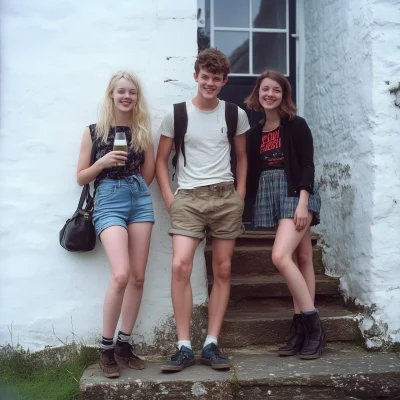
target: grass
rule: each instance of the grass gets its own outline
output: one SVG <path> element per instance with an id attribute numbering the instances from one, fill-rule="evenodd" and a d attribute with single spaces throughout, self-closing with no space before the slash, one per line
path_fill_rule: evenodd
<path id="1" fill-rule="evenodd" d="M 62 348 L 51 349 L 36 353 L 32 353 L 19 347 L 15 348 L 9 346 L 0 351 L 0 399 L 6 400 L 78 400 L 79 396 L 78 382 L 84 370 L 97 359 L 98 353 L 96 349 L 82 345 L 77 345 L 73 343 Z"/>

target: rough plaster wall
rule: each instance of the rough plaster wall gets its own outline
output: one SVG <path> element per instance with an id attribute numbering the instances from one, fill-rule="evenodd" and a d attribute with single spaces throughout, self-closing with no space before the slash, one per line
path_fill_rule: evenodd
<path id="1" fill-rule="evenodd" d="M 400 106 L 400 43 L 399 39 L 400 25 L 400 4 L 398 0 L 375 0 L 371 2 L 372 12 L 372 31 L 373 107 L 374 111 L 371 117 L 373 128 L 375 190 L 373 198 L 372 231 L 373 237 L 371 279 L 373 283 L 373 290 L 370 294 L 370 317 L 363 320 L 363 327 L 366 331 L 367 345 L 371 347 L 380 347 L 392 342 L 400 342 L 400 249 L 399 245 L 400 207 L 400 108 L 394 104 L 395 100 Z M 394 88 L 399 88 L 397 95 L 389 91 Z"/>
<path id="2" fill-rule="evenodd" d="M 306 36 L 305 77 L 305 116 L 311 127 L 314 137 L 317 186 L 322 198 L 321 224 L 319 230 L 326 240 L 325 261 L 328 273 L 332 275 L 343 276 L 342 286 L 349 292 L 359 292 L 361 284 L 365 285 L 370 272 L 365 267 L 370 264 L 371 254 L 371 240 L 372 198 L 373 186 L 371 126 L 368 118 L 372 110 L 370 29 L 367 22 L 370 18 L 367 2 L 340 0 L 335 1 L 321 0 L 305 1 L 305 32 Z"/>
<path id="3" fill-rule="evenodd" d="M 317 230 L 323 234 L 325 248 L 324 261 L 329 275 L 341 276 L 341 288 L 346 298 L 354 299 L 356 304 L 366 306 L 366 317 L 361 320 L 361 325 L 368 347 L 379 347 L 388 342 L 399 341 L 399 286 L 398 216 L 393 217 L 396 213 L 399 196 L 399 174 L 398 165 L 399 141 L 397 137 L 399 112 L 393 104 L 395 98 L 389 94 L 387 80 L 393 85 L 399 81 L 399 65 L 400 53 L 397 39 L 399 27 L 399 6 L 396 0 L 377 1 L 309 0 L 305 2 L 305 113 L 315 137 L 315 153 L 317 181 L 322 200 L 321 226 Z"/>
<path id="4" fill-rule="evenodd" d="M 97 109 L 110 75 L 117 70 L 126 68 L 136 71 L 144 83 L 151 107 L 155 144 L 158 145 L 157 129 L 165 112 L 173 103 L 194 95 L 196 88 L 192 75 L 194 59 L 197 51 L 196 36 L 196 0 L 111 1 L 107 0 L 78 2 L 41 0 L 2 0 L 1 5 L 1 91 L 0 172 L 1 176 L 0 203 L 0 344 L 11 342 L 10 330 L 12 325 L 13 342 L 34 349 L 60 344 L 53 331 L 63 340 L 71 341 L 73 332 L 90 343 L 101 335 L 103 298 L 109 281 L 109 267 L 103 249 L 99 241 L 94 252 L 83 254 L 68 253 L 58 245 L 58 231 L 75 209 L 80 193 L 74 177 L 82 131 L 86 125 L 96 121 Z M 172 257 L 171 240 L 167 234 L 169 219 L 163 205 L 158 187 L 155 181 L 151 186 L 156 222 L 154 227 L 142 306 L 135 329 L 136 339 L 145 343 L 152 343 L 154 330 L 172 315 L 172 306 L 170 297 L 171 261 Z M 198 248 L 192 278 L 195 305 L 203 303 L 207 297 L 203 252 Z"/>

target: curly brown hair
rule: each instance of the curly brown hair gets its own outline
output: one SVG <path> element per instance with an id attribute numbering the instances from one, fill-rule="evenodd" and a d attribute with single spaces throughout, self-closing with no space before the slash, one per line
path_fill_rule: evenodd
<path id="1" fill-rule="evenodd" d="M 230 63 L 226 55 L 219 50 L 215 48 L 208 48 L 201 51 L 198 55 L 194 66 L 196 74 L 199 74 L 201 68 L 211 73 L 215 74 L 219 73 L 223 73 L 224 80 L 230 72 Z"/>
<path id="2" fill-rule="evenodd" d="M 269 78 L 277 82 L 281 86 L 282 90 L 282 101 L 278 108 L 278 112 L 281 118 L 288 118 L 291 120 L 295 118 L 297 109 L 295 105 L 291 98 L 292 91 L 291 86 L 287 78 L 281 73 L 277 71 L 271 70 L 267 70 L 260 75 L 257 79 L 256 84 L 251 94 L 246 98 L 245 102 L 248 108 L 257 111 L 264 111 L 259 101 L 259 90 L 262 82 L 265 78 Z"/>

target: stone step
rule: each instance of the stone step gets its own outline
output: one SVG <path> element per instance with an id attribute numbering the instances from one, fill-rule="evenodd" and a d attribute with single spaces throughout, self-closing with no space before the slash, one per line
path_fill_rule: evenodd
<path id="1" fill-rule="evenodd" d="M 244 308 L 240 307 L 234 308 L 230 307 L 226 312 L 219 340 L 220 346 L 233 348 L 236 347 L 244 347 L 253 345 L 272 344 L 283 342 L 287 340 L 290 334 L 290 328 L 292 320 L 293 312 L 290 307 L 285 307 L 272 302 L 270 308 L 262 308 L 261 305 L 256 303 L 253 308 Z M 320 313 L 321 319 L 325 328 L 328 341 L 357 341 L 362 340 L 356 319 L 356 314 L 335 305 L 317 304 Z"/>
<path id="2" fill-rule="evenodd" d="M 315 360 L 301 360 L 297 357 L 280 357 L 273 351 L 243 351 L 230 353 L 231 371 L 215 371 L 204 365 L 195 365 L 177 373 L 164 374 L 160 370 L 162 362 L 148 362 L 146 368 L 142 371 L 126 369 L 122 370 L 120 378 L 112 380 L 103 377 L 97 364 L 89 367 L 84 373 L 80 381 L 80 390 L 81 398 L 87 400 L 111 400 L 122 399 L 149 400 L 185 400 L 189 399 L 204 400 L 259 400 L 263 399 L 274 400 L 288 399 L 299 400 L 333 400 L 396 399 L 400 394 L 400 359 L 395 353 L 370 353 L 357 346 L 340 343 L 329 345 L 322 358 Z"/>
<path id="3" fill-rule="evenodd" d="M 232 276 L 231 281 L 231 290 L 230 299 L 239 300 L 248 297 L 264 298 L 281 297 L 287 297 L 291 295 L 285 282 L 281 275 L 277 273 L 273 274 L 243 274 Z M 339 278 L 332 278 L 325 275 L 316 275 L 316 293 L 319 295 L 323 295 L 333 297 L 339 297 L 340 295 L 338 290 L 339 286 Z M 213 276 L 209 274 L 208 279 L 209 292 L 211 291 L 213 284 Z"/>
<path id="4" fill-rule="evenodd" d="M 275 231 L 271 230 L 270 231 L 254 230 L 248 230 L 237 238 L 236 243 L 237 246 L 257 246 L 261 244 L 268 245 L 273 245 L 276 236 Z M 311 234 L 312 245 L 315 246 L 320 236 L 316 234 Z"/>
<path id="5" fill-rule="evenodd" d="M 273 273 L 278 272 L 273 264 L 271 256 L 272 252 L 272 244 L 260 245 L 257 246 L 246 246 L 244 245 L 236 246 L 232 258 L 232 275 L 241 274 L 254 273 L 258 274 L 267 273 Z M 313 248 L 313 257 L 314 269 L 316 274 L 324 274 L 324 269 L 322 261 L 322 249 L 317 246 Z M 205 246 L 205 256 L 207 271 L 210 275 L 212 272 L 212 253 L 210 244 Z"/>

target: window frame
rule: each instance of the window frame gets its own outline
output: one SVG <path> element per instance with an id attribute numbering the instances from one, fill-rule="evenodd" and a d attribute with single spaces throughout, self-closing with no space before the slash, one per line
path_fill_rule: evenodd
<path id="1" fill-rule="evenodd" d="M 249 5 L 249 28 L 229 27 L 214 27 L 214 6 L 215 0 L 210 0 L 210 46 L 215 48 L 215 31 L 226 32 L 249 32 L 249 74 L 241 73 L 230 73 L 230 77 L 258 77 L 259 73 L 253 73 L 253 33 L 286 33 L 286 72 L 284 73 L 285 77 L 290 75 L 290 45 L 289 41 L 290 37 L 289 14 L 289 0 L 284 0 L 286 3 L 286 16 L 285 20 L 286 24 L 286 29 L 255 28 L 253 28 L 253 7 L 252 0 L 247 0 Z"/>

